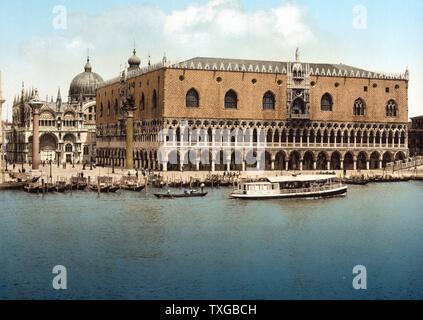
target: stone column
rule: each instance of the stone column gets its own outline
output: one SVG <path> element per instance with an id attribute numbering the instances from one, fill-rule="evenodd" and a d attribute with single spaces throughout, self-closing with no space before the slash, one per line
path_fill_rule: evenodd
<path id="1" fill-rule="evenodd" d="M 344 170 L 344 159 L 340 159 L 340 169 L 343 170 Z"/>
<path id="2" fill-rule="evenodd" d="M 286 160 L 285 163 L 285 168 L 287 172 L 289 169 L 289 160 Z"/>
<path id="3" fill-rule="evenodd" d="M 32 109 L 33 121 L 33 132 L 32 155 L 32 169 L 35 170 L 39 170 L 40 160 L 40 156 L 39 133 L 39 128 L 40 110 L 43 105 L 43 104 L 39 99 L 38 95 L 38 91 L 36 89 L 35 94 L 35 98 L 30 101 L 30 105 Z"/>
<path id="4" fill-rule="evenodd" d="M 330 169 L 330 165 L 331 163 L 329 159 L 327 162 L 327 168 L 328 172 Z"/>
<path id="5" fill-rule="evenodd" d="M 126 169 L 129 170 L 133 170 L 134 168 L 134 161 L 133 156 L 134 146 L 134 112 L 132 111 L 127 111 L 126 122 Z"/>
<path id="6" fill-rule="evenodd" d="M 317 170 L 317 162 L 315 161 L 313 161 L 313 170 Z"/>
<path id="7" fill-rule="evenodd" d="M 369 170 L 370 170 L 370 162 L 368 159 L 366 162 L 366 169 Z"/>
<path id="8" fill-rule="evenodd" d="M 300 160 L 300 166 L 299 170 L 302 171 L 303 171 L 303 160 Z"/>

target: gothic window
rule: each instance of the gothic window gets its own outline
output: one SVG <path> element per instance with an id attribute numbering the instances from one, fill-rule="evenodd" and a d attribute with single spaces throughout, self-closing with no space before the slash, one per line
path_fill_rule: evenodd
<path id="1" fill-rule="evenodd" d="M 398 112 L 398 107 L 395 101 L 393 100 L 389 100 L 386 107 L 386 116 L 389 117 L 396 117 Z"/>
<path id="2" fill-rule="evenodd" d="M 225 104 L 225 108 L 230 109 L 236 109 L 237 107 L 238 100 L 236 92 L 232 90 L 229 90 L 226 94 L 224 104 Z"/>
<path id="3" fill-rule="evenodd" d="M 353 113 L 356 116 L 362 116 L 366 115 L 366 106 L 364 101 L 360 98 L 354 102 Z"/>
<path id="4" fill-rule="evenodd" d="M 110 105 L 110 101 L 108 101 L 107 111 L 107 115 L 110 116 L 111 106 Z"/>
<path id="5" fill-rule="evenodd" d="M 186 97 L 186 107 L 193 108 L 198 108 L 199 106 L 199 96 L 198 92 L 194 89 L 190 89 L 187 94 Z"/>
<path id="6" fill-rule="evenodd" d="M 145 98 L 144 93 L 142 93 L 140 103 L 140 110 L 143 111 L 145 110 Z"/>
<path id="7" fill-rule="evenodd" d="M 85 156 L 89 155 L 89 148 L 86 144 L 84 147 L 84 154 Z"/>
<path id="8" fill-rule="evenodd" d="M 153 91 L 152 102 L 152 108 L 155 109 L 157 108 L 157 95 L 156 90 Z"/>
<path id="9" fill-rule="evenodd" d="M 329 93 L 325 93 L 322 97 L 321 100 L 321 111 L 332 111 L 333 101 L 332 97 Z"/>
<path id="10" fill-rule="evenodd" d="M 263 109 L 268 110 L 274 110 L 275 108 L 275 98 L 274 94 L 270 91 L 269 91 L 265 93 L 263 97 Z"/>
<path id="11" fill-rule="evenodd" d="M 73 148 L 71 144 L 67 144 L 65 147 L 65 152 L 72 152 L 73 150 Z"/>

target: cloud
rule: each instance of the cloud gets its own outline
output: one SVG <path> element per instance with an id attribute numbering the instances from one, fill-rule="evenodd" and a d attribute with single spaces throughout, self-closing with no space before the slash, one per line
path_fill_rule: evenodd
<path id="1" fill-rule="evenodd" d="M 7 91 L 9 95 L 8 100 L 13 100 L 13 95 L 19 92 L 20 84 L 22 80 L 39 88 L 41 94 L 55 94 L 59 85 L 64 95 L 74 75 L 82 72 L 88 49 L 92 58 L 93 69 L 106 79 L 117 76 L 121 65 L 125 64 L 131 53 L 134 41 L 143 65 L 147 64 L 147 55 L 151 54 L 153 63 L 160 61 L 165 51 L 170 61 L 178 61 L 196 56 L 213 56 L 258 59 L 282 59 L 292 57 L 295 46 L 301 46 L 313 41 L 315 37 L 306 20 L 307 12 L 305 8 L 287 2 L 265 10 L 246 11 L 239 0 L 211 0 L 203 4 L 190 4 L 183 8 L 168 12 L 155 5 L 146 4 L 142 5 L 114 7 L 97 15 L 68 11 L 67 30 L 52 30 L 49 34 L 29 37 L 22 45 L 12 70 L 4 71 L 9 74 Z"/>

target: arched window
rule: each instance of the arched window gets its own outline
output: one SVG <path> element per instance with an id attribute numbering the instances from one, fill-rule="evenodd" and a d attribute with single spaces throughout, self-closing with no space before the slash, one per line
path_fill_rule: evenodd
<path id="1" fill-rule="evenodd" d="M 321 111 L 332 111 L 333 101 L 332 97 L 329 93 L 325 93 L 322 97 L 321 100 Z"/>
<path id="2" fill-rule="evenodd" d="M 117 98 L 115 101 L 114 114 L 117 115 L 118 113 L 118 103 Z"/>
<path id="3" fill-rule="evenodd" d="M 268 110 L 274 110 L 275 108 L 275 98 L 274 94 L 270 91 L 269 91 L 265 93 L 263 97 L 263 109 Z"/>
<path id="4" fill-rule="evenodd" d="M 142 93 L 140 103 L 140 110 L 143 111 L 145 110 L 145 98 L 144 93 Z"/>
<path id="5" fill-rule="evenodd" d="M 354 102 L 353 113 L 356 116 L 362 116 L 366 115 L 366 106 L 364 101 L 360 98 Z"/>
<path id="6" fill-rule="evenodd" d="M 226 94 L 224 104 L 225 104 L 225 108 L 230 109 L 236 109 L 238 100 L 236 92 L 232 90 L 229 90 Z"/>
<path id="7" fill-rule="evenodd" d="M 152 109 L 156 109 L 157 107 L 157 95 L 156 90 L 153 91 L 152 100 Z"/>
<path id="8" fill-rule="evenodd" d="M 110 116 L 111 109 L 110 102 L 109 100 L 108 102 L 107 111 L 107 115 Z"/>
<path id="9" fill-rule="evenodd" d="M 66 144 L 65 148 L 65 152 L 72 152 L 73 150 L 73 148 L 71 144 Z"/>
<path id="10" fill-rule="evenodd" d="M 199 106 L 199 96 L 198 92 L 194 89 L 193 88 L 189 90 L 186 95 L 186 107 L 191 108 L 198 108 Z"/>
<path id="11" fill-rule="evenodd" d="M 100 106 L 100 117 L 103 117 L 103 103 L 101 103 Z"/>
<path id="12" fill-rule="evenodd" d="M 396 117 L 398 113 L 398 107 L 395 101 L 393 100 L 389 100 L 386 107 L 386 116 L 389 117 Z"/>

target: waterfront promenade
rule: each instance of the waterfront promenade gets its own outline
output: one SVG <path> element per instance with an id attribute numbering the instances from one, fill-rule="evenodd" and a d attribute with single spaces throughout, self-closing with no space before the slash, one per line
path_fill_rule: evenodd
<path id="1" fill-rule="evenodd" d="M 54 182 L 68 180 L 81 174 L 92 181 L 96 181 L 96 178 L 100 176 L 107 176 L 112 177 L 115 181 L 120 180 L 122 176 L 130 174 L 134 175 L 138 174 L 140 181 L 145 181 L 145 177 L 154 175 L 158 175 L 166 182 L 173 182 L 175 181 L 188 182 L 192 180 L 202 181 L 211 176 L 226 178 L 228 174 L 223 172 L 195 171 L 170 171 L 166 172 L 144 171 L 129 171 L 121 168 L 101 167 L 94 167 L 86 166 L 85 168 L 81 165 L 67 165 L 66 169 L 63 166 L 57 167 L 57 165 L 41 165 L 39 171 L 33 172 L 30 166 L 26 164 L 23 167 L 24 171 L 35 176 L 39 176 L 47 182 L 52 180 Z M 345 177 L 358 176 L 370 177 L 379 176 L 402 177 L 419 177 L 423 178 L 423 165 L 416 168 L 395 171 L 389 170 L 369 170 L 359 171 L 348 170 Z M 317 174 L 321 171 L 250 171 L 240 172 L 239 171 L 228 173 L 234 178 L 257 178 L 269 176 L 276 176 L 298 174 Z M 17 173 L 22 171 L 22 165 L 8 166 L 8 172 L 1 171 L 1 182 L 10 180 L 9 173 L 13 172 Z M 344 171 L 330 171 L 335 172 L 338 177 L 344 177 Z"/>

